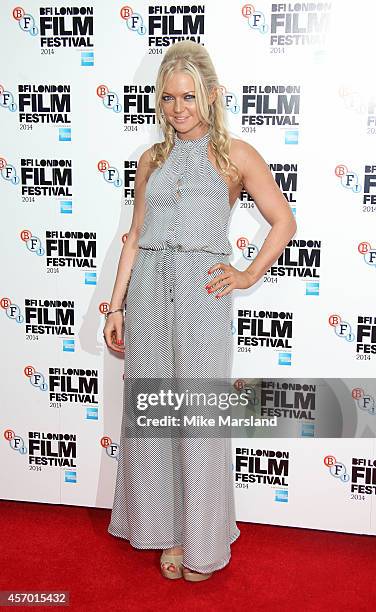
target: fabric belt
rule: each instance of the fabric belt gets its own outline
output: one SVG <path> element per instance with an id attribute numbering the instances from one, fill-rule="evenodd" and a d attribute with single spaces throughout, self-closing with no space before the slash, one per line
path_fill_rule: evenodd
<path id="1" fill-rule="evenodd" d="M 218 257 L 228 257 L 228 255 L 221 253 L 213 253 L 209 251 L 197 250 L 192 249 L 186 250 L 179 245 L 173 246 L 166 244 L 163 247 L 157 248 L 139 246 L 138 248 L 142 250 L 163 253 L 157 267 L 157 272 L 162 273 L 166 281 L 169 289 L 170 301 L 174 302 L 175 274 L 176 270 L 175 263 L 176 261 L 174 256 L 176 252 L 194 253 L 198 253 L 218 255 Z"/>
<path id="2" fill-rule="evenodd" d="M 161 258 L 157 266 L 157 271 L 162 274 L 166 280 L 169 290 L 170 297 L 170 301 L 173 302 L 174 300 L 175 271 L 176 271 L 175 265 L 175 261 L 174 252 L 182 252 L 185 250 L 179 245 L 175 246 L 166 245 L 162 248 L 139 247 L 140 249 L 145 250 L 157 252 L 161 252 L 162 254 Z"/>

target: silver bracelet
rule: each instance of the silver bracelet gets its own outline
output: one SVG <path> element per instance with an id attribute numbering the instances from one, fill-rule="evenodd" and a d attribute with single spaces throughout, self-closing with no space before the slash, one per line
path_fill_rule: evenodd
<path id="1" fill-rule="evenodd" d="M 112 311 L 110 310 L 105 313 L 105 318 L 107 319 L 110 314 L 120 311 L 122 312 L 123 310 L 124 309 L 120 308 Z"/>

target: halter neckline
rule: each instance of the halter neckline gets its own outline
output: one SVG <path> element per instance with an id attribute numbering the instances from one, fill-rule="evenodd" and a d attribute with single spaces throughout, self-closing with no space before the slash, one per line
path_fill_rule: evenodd
<path id="1" fill-rule="evenodd" d="M 177 132 L 175 130 L 174 139 L 174 143 L 177 144 L 184 146 L 184 145 L 188 145 L 204 143 L 209 140 L 209 129 L 205 134 L 198 138 L 192 139 L 181 139 L 181 138 L 177 136 Z"/>

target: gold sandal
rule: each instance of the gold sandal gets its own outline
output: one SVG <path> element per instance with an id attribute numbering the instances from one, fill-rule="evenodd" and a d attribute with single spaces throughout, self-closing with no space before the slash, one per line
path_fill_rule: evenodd
<path id="1" fill-rule="evenodd" d="M 188 581 L 196 582 L 205 580 L 209 578 L 213 575 L 214 572 L 206 573 L 202 573 L 196 572 L 189 570 L 190 569 L 183 566 L 182 565 L 183 575 L 184 579 Z"/>
<path id="2" fill-rule="evenodd" d="M 160 558 L 160 562 L 161 572 L 163 576 L 170 579 L 174 579 L 181 578 L 183 574 L 182 571 L 182 566 L 183 554 L 176 555 L 163 551 L 163 552 Z"/>

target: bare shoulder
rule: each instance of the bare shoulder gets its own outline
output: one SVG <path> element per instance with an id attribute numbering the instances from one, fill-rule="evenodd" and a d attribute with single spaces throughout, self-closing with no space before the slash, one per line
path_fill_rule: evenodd
<path id="1" fill-rule="evenodd" d="M 143 152 L 139 158 L 138 165 L 139 166 L 143 167 L 149 165 L 151 160 L 151 155 L 152 147 L 150 147 L 144 151 Z"/>
<path id="2" fill-rule="evenodd" d="M 139 183 L 146 181 L 151 172 L 151 153 L 152 147 L 149 147 L 140 155 L 137 166 L 137 170 L 135 180 Z"/>
<path id="3" fill-rule="evenodd" d="M 257 176 L 266 175 L 270 178 L 270 172 L 268 164 L 263 157 L 253 145 L 241 139 L 235 138 L 231 138 L 230 153 L 230 158 L 238 167 L 242 175 L 243 183 Z"/>
<path id="4" fill-rule="evenodd" d="M 240 166 L 251 161 L 259 161 L 264 160 L 260 154 L 254 146 L 245 141 L 241 139 L 235 138 L 231 138 L 230 151 L 230 155 L 236 163 Z"/>

